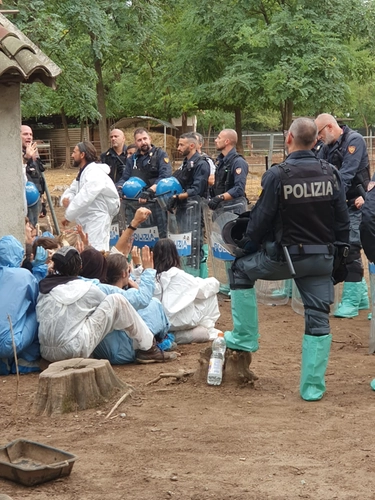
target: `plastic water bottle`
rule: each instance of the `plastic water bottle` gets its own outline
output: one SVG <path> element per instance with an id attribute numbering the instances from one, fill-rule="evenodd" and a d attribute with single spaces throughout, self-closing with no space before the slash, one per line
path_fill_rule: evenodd
<path id="1" fill-rule="evenodd" d="M 212 346 L 212 354 L 210 359 L 207 380 L 208 385 L 220 385 L 222 380 L 222 374 L 224 362 L 225 357 L 226 345 L 223 332 L 219 332 L 217 338 L 213 341 Z"/>

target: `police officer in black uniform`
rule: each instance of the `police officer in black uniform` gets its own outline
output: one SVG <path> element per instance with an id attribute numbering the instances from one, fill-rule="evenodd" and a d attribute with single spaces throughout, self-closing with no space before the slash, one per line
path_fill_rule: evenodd
<path id="1" fill-rule="evenodd" d="M 198 143 L 194 133 L 185 133 L 180 136 L 177 150 L 184 158 L 182 165 L 174 172 L 173 176 L 177 178 L 183 188 L 184 192 L 178 195 L 173 195 L 169 200 L 168 205 L 168 209 L 172 209 L 185 201 L 190 197 L 197 196 L 206 197 L 208 185 L 208 178 L 210 174 L 210 168 L 209 164 L 203 156 L 197 151 Z"/>
<path id="2" fill-rule="evenodd" d="M 215 140 L 216 148 L 220 153 L 216 161 L 215 183 L 211 189 L 212 195 L 208 205 L 212 210 L 216 210 L 222 202 L 245 196 L 246 179 L 248 172 L 248 165 L 244 158 L 236 151 L 236 146 L 238 138 L 235 130 L 231 129 L 224 129 L 219 134 Z"/>
<path id="3" fill-rule="evenodd" d="M 280 280 L 294 278 L 305 308 L 305 333 L 303 341 L 300 393 L 304 400 L 317 400 L 322 398 L 325 391 L 324 377 L 328 361 L 331 341 L 329 318 L 330 305 L 333 301 L 333 288 L 332 273 L 336 246 L 348 249 L 349 233 L 349 218 L 345 197 L 345 190 L 338 171 L 326 161 L 317 159 L 311 149 L 316 144 L 317 128 L 313 120 L 306 118 L 298 118 L 292 124 L 287 134 L 286 143 L 289 155 L 283 163 L 271 167 L 262 177 L 262 194 L 251 212 L 245 234 L 236 235 L 236 224 L 232 222 L 223 227 L 223 237 L 226 242 L 233 242 L 237 244 L 240 257 L 235 260 L 231 274 L 231 301 L 234 329 L 224 333 L 228 348 L 253 352 L 258 349 L 257 305 L 253 286 L 257 279 Z"/>
<path id="4" fill-rule="evenodd" d="M 194 133 L 185 133 L 180 136 L 177 151 L 184 157 L 183 164 L 172 174 L 180 183 L 184 191 L 183 193 L 174 195 L 169 198 L 167 207 L 170 211 L 179 206 L 178 214 L 180 214 L 178 222 L 183 232 L 194 229 L 186 226 L 190 221 L 185 217 L 184 208 L 188 199 L 197 196 L 204 198 L 207 196 L 208 180 L 210 173 L 210 166 L 206 159 L 198 151 L 198 142 Z M 200 277 L 208 277 L 208 270 L 203 248 L 203 218 L 201 212 L 199 215 L 201 225 L 200 244 L 200 269 L 199 273 Z"/>
<path id="5" fill-rule="evenodd" d="M 134 141 L 138 149 L 137 152 L 127 159 L 125 167 L 121 179 L 115 184 L 122 198 L 122 187 L 125 182 L 132 177 L 137 177 L 143 180 L 146 184 L 146 189 L 142 192 L 141 201 L 147 202 L 154 199 L 157 184 L 160 179 L 170 177 L 172 174 L 171 166 L 168 155 L 165 151 L 151 144 L 151 139 L 146 129 L 139 128 L 134 131 Z M 167 225 L 166 214 L 160 208 L 156 202 L 152 209 L 152 211 L 157 221 L 159 237 L 165 238 L 167 234 Z"/>
<path id="6" fill-rule="evenodd" d="M 21 135 L 22 147 L 23 161 L 26 166 L 26 174 L 28 181 L 33 182 L 38 189 L 41 199 L 45 191 L 45 181 L 42 173 L 46 170 L 39 156 L 37 143 L 33 141 L 33 133 L 31 128 L 26 125 L 21 125 Z M 28 208 L 27 215 L 31 224 L 35 226 L 38 222 L 38 221 L 42 206 L 43 206 L 43 215 L 46 215 L 45 204 L 40 200 L 33 206 Z"/>
<path id="7" fill-rule="evenodd" d="M 120 179 L 116 184 L 117 189 L 121 189 L 124 183 L 131 177 L 138 177 L 147 183 L 147 190 L 144 194 L 145 200 L 154 198 L 157 182 L 162 178 L 166 178 L 171 176 L 172 172 L 168 154 L 160 148 L 158 148 L 151 144 L 151 139 L 146 129 L 139 128 L 134 131 L 134 140 L 138 148 L 137 152 L 127 159 L 125 168 Z"/>
<path id="8" fill-rule="evenodd" d="M 373 263 L 375 262 L 375 188 L 375 174 L 368 185 L 368 186 L 364 204 L 362 206 L 362 218 L 360 226 L 360 230 L 361 242 L 363 246 L 363 249 L 369 261 Z"/>
<path id="9" fill-rule="evenodd" d="M 339 169 L 345 188 L 351 226 L 350 237 L 350 253 L 348 259 L 348 275 L 344 285 L 341 301 L 334 315 L 340 317 L 350 318 L 358 315 L 359 309 L 369 309 L 368 295 L 361 257 L 361 245 L 359 228 L 361 220 L 361 212 L 360 207 L 370 179 L 369 162 L 366 144 L 362 135 L 352 130 L 347 126 L 340 127 L 332 115 L 324 113 L 318 116 L 315 121 L 318 129 L 318 137 L 324 144 L 317 152 L 318 158 L 324 158 Z"/>
<path id="10" fill-rule="evenodd" d="M 111 147 L 105 152 L 100 155 L 100 160 L 101 162 L 110 166 L 110 171 L 109 175 L 115 184 L 121 179 L 126 162 L 127 158 L 127 148 L 125 144 L 125 136 L 122 130 L 118 129 L 113 129 L 110 133 L 110 139 Z"/>

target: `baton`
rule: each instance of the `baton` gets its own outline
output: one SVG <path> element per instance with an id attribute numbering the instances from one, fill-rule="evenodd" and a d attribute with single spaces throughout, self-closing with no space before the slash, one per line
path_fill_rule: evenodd
<path id="1" fill-rule="evenodd" d="M 283 250 L 287 265 L 289 270 L 292 277 L 294 277 L 296 274 L 293 263 L 290 256 L 288 249 L 286 245 L 282 245 Z"/>
<path id="2" fill-rule="evenodd" d="M 139 199 L 145 199 L 140 196 L 137 198 L 122 197 L 121 200 L 130 201 L 134 201 L 139 202 Z M 154 199 L 150 199 L 152 200 L 147 200 L 146 203 L 155 203 L 158 201 Z M 141 206 L 145 205 L 145 203 L 140 203 Z"/>
<path id="3" fill-rule="evenodd" d="M 40 171 L 40 173 L 44 181 L 44 187 L 47 199 L 52 217 L 55 228 L 56 235 L 60 235 L 60 230 L 59 226 L 54 209 L 48 186 L 45 177 L 44 172 Z"/>

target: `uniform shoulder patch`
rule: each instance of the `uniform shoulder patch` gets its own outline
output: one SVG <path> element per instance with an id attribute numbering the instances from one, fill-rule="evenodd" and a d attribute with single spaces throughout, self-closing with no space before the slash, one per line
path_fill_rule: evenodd
<path id="1" fill-rule="evenodd" d="M 239 167 L 238 169 L 237 167 L 235 171 L 236 173 L 238 175 L 241 173 L 242 169 Z"/>
<path id="2" fill-rule="evenodd" d="M 367 187 L 367 191 L 368 191 L 372 190 L 375 186 L 375 181 L 370 181 Z"/>
<path id="3" fill-rule="evenodd" d="M 356 151 L 356 146 L 350 146 L 348 147 L 348 151 L 351 155 L 352 154 Z"/>
<path id="4" fill-rule="evenodd" d="M 169 158 L 168 157 L 164 157 L 164 161 L 165 163 L 169 163 Z"/>

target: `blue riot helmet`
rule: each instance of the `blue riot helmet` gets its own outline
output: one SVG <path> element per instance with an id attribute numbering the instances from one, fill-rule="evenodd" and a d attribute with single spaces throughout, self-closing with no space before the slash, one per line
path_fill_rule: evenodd
<path id="1" fill-rule="evenodd" d="M 29 208 L 35 206 L 38 202 L 40 198 L 40 194 L 37 187 L 36 186 L 33 182 L 27 181 L 25 187 L 27 205 Z"/>
<path id="2" fill-rule="evenodd" d="M 181 185 L 177 178 L 172 176 L 173 177 L 164 178 L 159 181 L 156 187 L 156 197 L 158 201 L 161 208 L 166 209 L 167 207 L 167 203 L 169 198 L 174 195 L 184 193 Z"/>
<path id="3" fill-rule="evenodd" d="M 146 182 L 141 179 L 137 177 L 131 177 L 130 179 L 125 182 L 122 188 L 123 195 L 127 198 L 139 198 L 142 191 L 146 186 Z"/>

